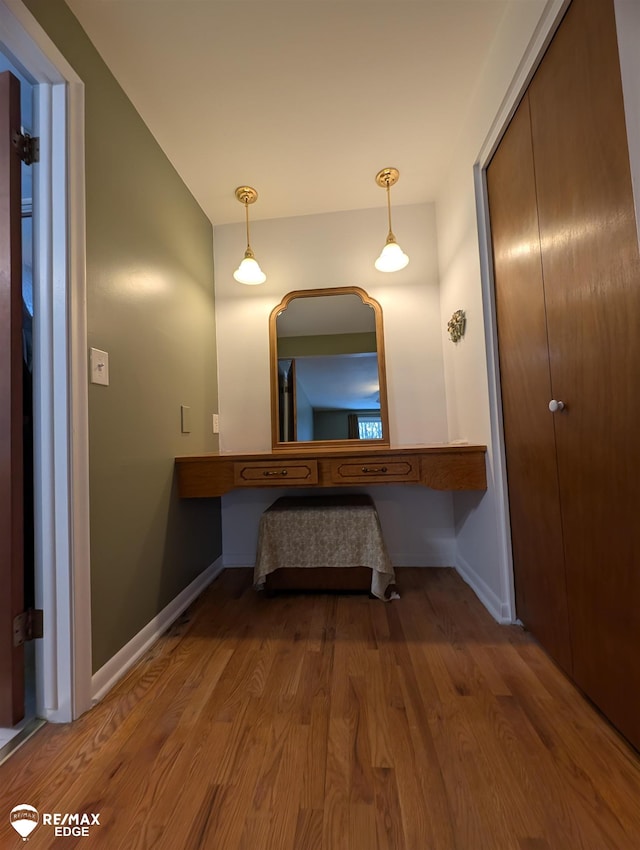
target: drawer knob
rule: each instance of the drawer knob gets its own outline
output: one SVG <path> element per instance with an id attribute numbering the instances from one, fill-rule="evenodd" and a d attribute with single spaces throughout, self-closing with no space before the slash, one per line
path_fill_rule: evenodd
<path id="1" fill-rule="evenodd" d="M 550 411 L 554 413 L 563 410 L 565 406 L 563 402 L 558 400 L 553 399 L 549 402 L 548 406 Z"/>
<path id="2" fill-rule="evenodd" d="M 276 476 L 286 476 L 288 473 L 287 469 L 283 469 L 279 471 L 263 470 L 263 474 L 265 477 Z"/>
<path id="3" fill-rule="evenodd" d="M 387 473 L 387 466 L 377 467 L 370 467 L 362 466 L 362 473 Z"/>

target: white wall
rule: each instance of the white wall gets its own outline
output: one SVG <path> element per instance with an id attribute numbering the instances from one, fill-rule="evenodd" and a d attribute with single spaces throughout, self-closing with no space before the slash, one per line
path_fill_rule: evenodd
<path id="1" fill-rule="evenodd" d="M 405 444 L 447 440 L 447 430 L 441 334 L 434 207 L 426 204 L 393 207 L 393 223 L 397 238 L 412 260 L 406 269 L 390 275 L 379 272 L 372 266 L 387 236 L 386 210 L 382 208 L 251 222 L 251 244 L 267 277 L 266 284 L 254 287 L 239 284 L 231 277 L 243 254 L 246 242 L 244 222 L 214 228 L 217 323 L 219 364 L 220 445 L 223 451 L 258 451 L 271 449 L 268 319 L 271 311 L 291 290 L 356 285 L 361 287 L 381 303 L 383 314 L 392 443 Z"/>
<path id="2" fill-rule="evenodd" d="M 448 440 L 434 209 L 432 204 L 401 206 L 393 205 L 393 228 L 399 242 L 411 258 L 408 268 L 393 274 L 380 273 L 372 266 L 386 238 L 387 224 L 385 207 L 302 217 L 251 222 L 251 243 L 268 281 L 256 288 L 235 283 L 232 275 L 246 248 L 244 222 L 214 228 L 221 451 L 263 451 L 271 449 L 268 316 L 285 294 L 292 290 L 350 285 L 360 286 L 380 302 L 383 312 L 391 443 L 403 445 L 437 442 Z M 452 565 L 455 552 L 451 495 L 409 485 L 369 489 L 377 504 L 383 529 L 395 565 Z M 254 562 L 257 525 L 261 513 L 283 490 L 232 492 L 223 498 L 223 556 L 226 565 L 248 565 Z"/>
<path id="3" fill-rule="evenodd" d="M 393 564 L 397 566 L 455 566 L 456 548 L 451 496 L 447 493 L 436 492 L 420 486 L 402 485 L 382 485 L 377 487 L 344 488 L 326 489 L 323 494 L 340 494 L 352 492 L 367 492 L 373 499 L 377 508 L 385 542 Z M 278 498 L 284 495 L 299 496 L 309 495 L 310 490 L 282 488 L 235 490 L 223 497 L 222 513 L 223 531 L 223 560 L 225 567 L 253 566 L 256 552 L 258 525 L 262 512 Z"/>
<path id="4" fill-rule="evenodd" d="M 510 548 L 501 467 L 500 425 L 491 382 L 493 370 L 491 328 L 490 305 L 483 298 L 474 177 L 474 167 L 489 138 L 495 138 L 508 117 L 507 112 L 516 102 L 515 88 L 523 89 L 534 60 L 563 0 L 532 0 L 509 5 L 487 62 L 480 75 L 472 106 L 448 173 L 442 184 L 436 204 L 442 326 L 456 309 L 465 309 L 467 317 L 467 330 L 463 340 L 454 346 L 443 333 L 443 344 L 449 436 L 451 440 L 462 438 L 488 445 L 488 491 L 482 499 L 471 493 L 457 493 L 454 500 L 458 568 L 496 618 L 509 621 L 514 615 Z"/>

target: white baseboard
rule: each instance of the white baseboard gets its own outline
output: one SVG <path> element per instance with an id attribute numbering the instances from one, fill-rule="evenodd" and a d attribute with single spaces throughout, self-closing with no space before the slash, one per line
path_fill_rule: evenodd
<path id="1" fill-rule="evenodd" d="M 503 602 L 484 580 L 466 561 L 463 557 L 458 554 L 456 561 L 456 570 L 467 584 L 471 587 L 485 607 L 494 618 L 498 622 L 502 624 L 511 624 L 510 608 L 508 602 Z"/>
<path id="2" fill-rule="evenodd" d="M 99 702 L 107 693 L 124 675 L 142 655 L 171 625 L 180 615 L 197 597 L 223 570 L 222 558 L 220 557 L 201 573 L 154 618 L 104 665 L 91 678 L 91 692 L 92 704 Z"/>

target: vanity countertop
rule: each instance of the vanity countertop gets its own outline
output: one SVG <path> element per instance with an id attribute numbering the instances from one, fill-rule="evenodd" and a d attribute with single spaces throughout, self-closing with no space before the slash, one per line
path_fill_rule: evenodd
<path id="1" fill-rule="evenodd" d="M 448 443 L 402 446 L 384 446 L 376 444 L 356 445 L 349 443 L 337 447 L 313 446 L 282 448 L 264 452 L 214 453 L 175 457 L 179 492 L 182 498 L 206 498 L 220 496 L 236 488 L 275 487 L 333 487 L 377 484 L 402 483 L 426 486 L 438 490 L 486 490 L 486 446 L 455 443 Z"/>

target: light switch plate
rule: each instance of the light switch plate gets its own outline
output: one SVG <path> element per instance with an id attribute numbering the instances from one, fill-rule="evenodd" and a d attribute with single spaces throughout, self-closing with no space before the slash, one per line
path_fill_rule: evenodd
<path id="1" fill-rule="evenodd" d="M 191 433 L 191 408 L 185 405 L 181 405 L 181 429 L 182 433 Z"/>
<path id="2" fill-rule="evenodd" d="M 94 348 L 90 348 L 90 383 L 109 386 L 109 356 L 107 352 Z"/>

